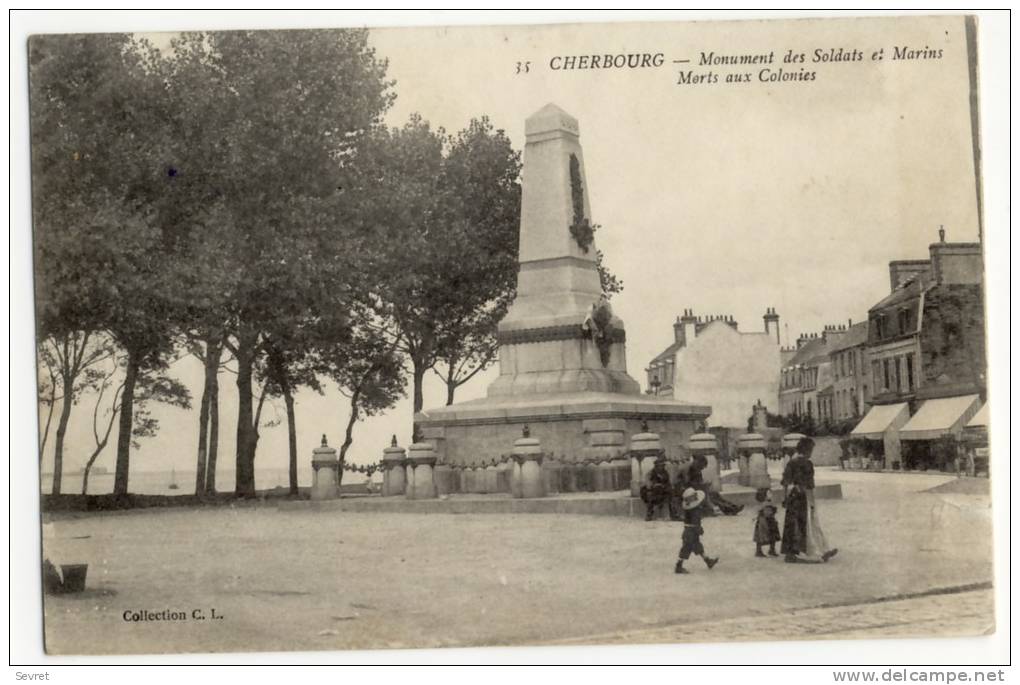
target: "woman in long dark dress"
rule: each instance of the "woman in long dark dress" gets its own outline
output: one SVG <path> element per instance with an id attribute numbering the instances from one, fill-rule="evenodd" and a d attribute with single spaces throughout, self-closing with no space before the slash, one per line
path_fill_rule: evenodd
<path id="1" fill-rule="evenodd" d="M 795 455 L 787 464 L 783 474 L 782 483 L 784 490 L 784 505 L 786 509 L 781 546 L 781 550 L 787 563 L 804 562 L 825 562 L 837 553 L 837 549 L 828 549 L 813 513 L 814 505 L 814 468 L 810 459 L 814 446 L 814 440 L 806 437 L 799 441 Z M 826 549 L 816 550 L 811 548 L 820 545 Z M 800 557 L 801 554 L 810 554 L 810 557 Z M 811 539 L 812 534 L 814 538 L 814 546 Z"/>

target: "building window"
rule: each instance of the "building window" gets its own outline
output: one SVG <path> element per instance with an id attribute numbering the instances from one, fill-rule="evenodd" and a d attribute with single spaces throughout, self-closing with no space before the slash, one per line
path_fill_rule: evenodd
<path id="1" fill-rule="evenodd" d="M 907 390 L 911 391 L 915 388 L 914 379 L 914 354 L 906 354 L 906 361 Z"/>
<path id="2" fill-rule="evenodd" d="M 897 392 L 904 392 L 904 388 L 902 383 L 901 368 L 901 364 L 900 357 L 895 357 L 892 361 L 895 371 L 895 378 L 896 388 Z"/>
<path id="3" fill-rule="evenodd" d="M 856 371 L 856 359 L 857 351 L 850 351 L 850 374 L 851 376 L 855 375 Z"/>
<path id="4" fill-rule="evenodd" d="M 909 310 L 903 309 L 898 312 L 898 331 L 900 335 L 907 333 L 909 326 Z"/>
<path id="5" fill-rule="evenodd" d="M 887 391 L 892 389 L 891 380 L 890 363 L 890 359 L 882 359 L 884 388 Z"/>

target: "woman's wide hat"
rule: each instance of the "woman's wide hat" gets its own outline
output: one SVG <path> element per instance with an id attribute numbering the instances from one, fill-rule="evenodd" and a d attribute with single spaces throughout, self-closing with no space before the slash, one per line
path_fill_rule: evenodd
<path id="1" fill-rule="evenodd" d="M 704 502 L 705 496 L 704 491 L 688 487 L 684 492 L 682 496 L 682 501 L 684 509 L 693 509 L 698 507 Z"/>

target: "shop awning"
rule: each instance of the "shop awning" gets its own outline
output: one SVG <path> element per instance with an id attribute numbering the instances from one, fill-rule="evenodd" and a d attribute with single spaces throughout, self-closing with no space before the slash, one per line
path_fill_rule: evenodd
<path id="1" fill-rule="evenodd" d="M 965 395 L 956 397 L 931 399 L 926 401 L 901 430 L 900 434 L 901 440 L 926 440 L 935 439 L 948 434 L 959 434 L 963 426 L 974 417 L 980 407 L 979 395 Z"/>
<path id="2" fill-rule="evenodd" d="M 966 424 L 966 428 L 987 428 L 989 423 L 989 410 L 987 402 L 977 412 Z"/>
<path id="3" fill-rule="evenodd" d="M 908 406 L 905 402 L 896 404 L 878 405 L 871 407 L 866 415 L 851 433 L 851 437 L 878 440 L 882 440 L 885 432 L 895 424 L 902 425 L 909 413 Z"/>

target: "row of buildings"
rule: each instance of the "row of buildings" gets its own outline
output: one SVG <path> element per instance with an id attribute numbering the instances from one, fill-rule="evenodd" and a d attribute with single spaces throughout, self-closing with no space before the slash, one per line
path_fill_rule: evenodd
<path id="1" fill-rule="evenodd" d="M 945 438 L 959 437 L 964 425 L 973 419 L 984 402 L 986 382 L 983 270 L 981 243 L 946 243 L 944 230 L 940 229 L 939 241 L 930 245 L 928 259 L 897 260 L 889 263 L 889 294 L 873 305 L 862 321 L 827 325 L 820 332 L 798 336 L 794 347 L 781 347 L 778 314 L 773 307 L 765 310 L 761 331 L 742 332 L 730 315 L 698 317 L 688 308 L 674 323 L 674 342 L 650 362 L 647 371 L 648 392 L 712 405 L 711 426 L 739 429 L 746 427 L 750 407 L 758 401 L 785 417 L 811 417 L 808 423 L 843 434 L 852 425 L 850 435 L 875 457 L 906 466 L 940 466 L 950 457 L 944 453 Z"/>

